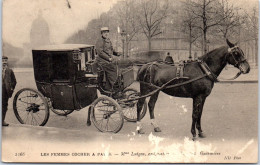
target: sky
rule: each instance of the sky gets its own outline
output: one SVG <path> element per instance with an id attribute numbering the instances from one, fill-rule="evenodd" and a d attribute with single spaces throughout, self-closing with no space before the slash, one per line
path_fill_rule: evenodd
<path id="1" fill-rule="evenodd" d="M 71 7 L 69 10 L 67 3 L 67 0 L 2 0 L 2 37 L 4 41 L 10 43 L 14 46 L 23 47 L 23 43 L 30 42 L 30 38 L 29 36 L 32 23 L 35 18 L 37 18 L 39 11 L 41 11 L 43 17 L 47 22 L 49 26 L 50 32 L 50 39 L 52 43 L 57 44 L 62 43 L 74 32 L 87 26 L 88 22 L 92 19 L 97 18 L 101 13 L 109 10 L 118 0 L 69 0 Z M 229 0 L 236 5 L 243 6 L 244 9 L 250 8 L 256 4 L 257 0 Z"/>
<path id="2" fill-rule="evenodd" d="M 92 19 L 96 18 L 103 12 L 108 11 L 117 0 L 69 0 L 71 7 L 69 10 L 67 0 L 3 0 L 2 5 L 2 36 L 3 40 L 13 45 L 18 47 L 22 47 L 23 43 L 30 42 L 30 31 L 33 20 L 38 17 L 38 12 L 41 11 L 43 17 L 47 22 L 49 26 L 50 32 L 50 39 L 52 43 L 62 43 L 70 35 L 74 32 L 87 26 L 88 22 Z"/>

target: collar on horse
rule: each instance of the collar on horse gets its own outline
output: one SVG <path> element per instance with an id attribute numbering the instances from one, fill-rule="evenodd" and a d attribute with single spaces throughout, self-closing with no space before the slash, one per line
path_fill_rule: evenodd
<path id="1" fill-rule="evenodd" d="M 198 60 L 198 62 L 200 65 L 203 71 L 211 80 L 215 82 L 219 82 L 219 81 L 216 75 L 211 71 L 209 67 L 206 63 L 207 62 L 201 61 L 203 60 Z"/>

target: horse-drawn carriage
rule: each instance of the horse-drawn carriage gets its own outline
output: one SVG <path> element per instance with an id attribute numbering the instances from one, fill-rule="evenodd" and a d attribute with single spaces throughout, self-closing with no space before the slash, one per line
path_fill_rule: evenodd
<path id="1" fill-rule="evenodd" d="M 40 47 L 32 50 L 33 58 L 34 77 L 36 82 L 37 90 L 29 88 L 23 88 L 16 93 L 13 103 L 13 107 L 15 115 L 20 123 L 25 124 L 43 126 L 46 124 L 49 118 L 49 109 L 51 109 L 55 114 L 63 116 L 69 115 L 71 113 L 75 110 L 79 110 L 89 106 L 89 113 L 88 113 L 97 129 L 103 132 L 117 132 L 121 130 L 125 119 L 129 121 L 137 121 L 136 110 L 136 106 L 137 100 L 125 102 L 119 100 L 126 100 L 134 97 L 138 97 L 139 93 L 134 89 L 128 88 L 134 81 L 133 65 L 126 64 L 128 65 L 121 64 L 119 69 L 118 80 L 116 84 L 119 91 L 106 91 L 104 87 L 106 76 L 102 67 L 94 62 L 95 56 L 95 47 L 91 45 L 75 44 L 64 44 L 62 45 L 52 45 Z M 122 97 L 115 100 L 111 96 L 116 92 L 122 92 Z M 142 111 L 142 117 L 145 115 L 147 106 L 145 105 Z M 98 96 L 97 88 L 104 95 Z M 87 124 L 90 124 L 89 119 Z"/>
<path id="2" fill-rule="evenodd" d="M 250 72 L 250 66 L 247 61 L 243 52 L 236 44 L 233 44 L 227 40 L 227 45 L 213 50 L 200 57 L 198 60 L 190 62 L 183 66 L 173 65 L 158 62 L 154 62 L 143 65 L 137 73 L 137 79 L 140 84 L 140 94 L 134 89 L 128 88 L 133 82 L 133 67 L 128 65 L 121 67 L 126 69 L 119 69 L 118 79 L 116 84 L 119 91 L 115 91 L 109 92 L 104 89 L 104 82 L 105 74 L 101 67 L 97 66 L 93 61 L 95 57 L 95 51 L 94 46 L 84 45 L 67 45 L 43 47 L 38 49 L 33 50 L 34 73 L 37 87 L 39 91 L 27 88 L 18 91 L 14 99 L 14 111 L 16 116 L 21 123 L 25 123 L 33 125 L 45 125 L 49 117 L 49 107 L 55 113 L 59 115 L 67 115 L 76 110 L 89 106 L 88 121 L 88 126 L 91 123 L 90 116 L 94 124 L 100 131 L 107 132 L 118 132 L 122 128 L 124 120 L 133 121 L 137 121 L 137 133 L 143 133 L 142 125 L 140 121 L 145 115 L 147 107 L 146 98 L 150 97 L 148 104 L 151 122 L 156 132 L 161 131 L 158 125 L 155 121 L 154 112 L 154 108 L 160 91 L 172 96 L 188 98 L 193 98 L 193 111 L 191 132 L 194 140 L 196 136 L 195 126 L 199 132 L 199 137 L 205 137 L 201 127 L 201 119 L 204 102 L 210 94 L 215 82 L 219 81 L 218 76 L 226 65 L 229 64 L 239 69 L 237 75 L 232 80 L 236 79 L 241 73 L 246 74 Z M 111 98 L 115 92 L 122 92 L 122 97 L 115 99 Z M 103 94 L 108 95 L 97 97 L 97 88 Z"/>

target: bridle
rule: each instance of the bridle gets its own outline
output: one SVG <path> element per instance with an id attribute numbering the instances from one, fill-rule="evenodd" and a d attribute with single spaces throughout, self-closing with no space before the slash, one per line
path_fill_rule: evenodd
<path id="1" fill-rule="evenodd" d="M 242 73 L 243 68 L 242 68 L 240 64 L 244 62 L 245 60 L 246 62 L 246 59 L 243 52 L 241 50 L 238 46 L 235 46 L 231 48 L 228 48 L 228 52 L 225 57 L 225 61 L 226 61 L 231 64 L 227 59 L 230 55 L 232 57 L 235 62 L 236 63 L 231 65 L 235 65 L 233 66 L 238 67 L 240 71 L 233 77 L 228 79 L 223 79 L 217 78 L 217 77 L 210 69 L 207 64 L 203 61 L 199 61 L 202 67 L 202 68 L 207 75 L 214 81 L 217 82 L 230 80 L 234 80 L 239 77 Z M 235 57 L 237 52 L 241 54 L 242 58 L 238 61 Z"/>
<path id="2" fill-rule="evenodd" d="M 240 70 L 242 69 L 240 65 L 242 62 L 246 61 L 246 59 L 243 52 L 241 50 L 238 46 L 235 46 L 231 48 L 228 48 L 228 53 L 226 57 L 227 60 L 227 56 L 231 56 L 235 62 L 234 66 L 239 68 Z M 235 57 L 235 55 L 236 57 L 236 52 L 240 53 L 242 57 L 238 62 Z"/>

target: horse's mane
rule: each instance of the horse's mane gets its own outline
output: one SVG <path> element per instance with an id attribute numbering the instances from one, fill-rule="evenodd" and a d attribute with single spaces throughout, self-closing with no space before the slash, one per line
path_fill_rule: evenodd
<path id="1" fill-rule="evenodd" d="M 223 54 L 226 49 L 226 46 L 221 46 L 223 47 L 220 47 L 216 49 L 212 50 L 209 52 L 198 58 L 198 59 L 203 60 L 204 60 L 210 57 L 215 55 L 216 54 L 217 54 L 221 51 L 223 51 Z"/>

